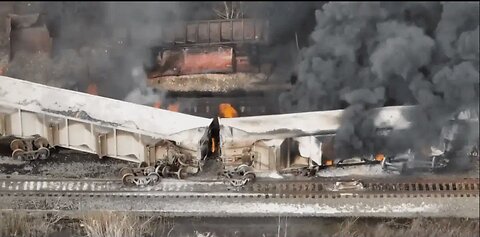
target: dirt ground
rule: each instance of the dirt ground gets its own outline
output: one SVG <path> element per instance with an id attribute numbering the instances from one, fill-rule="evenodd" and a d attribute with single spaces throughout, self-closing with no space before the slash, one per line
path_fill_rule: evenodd
<path id="1" fill-rule="evenodd" d="M 2 212 L 0 216 L 0 235 L 5 236 L 46 236 L 50 237 L 65 236 L 79 237 L 94 236 L 114 237 L 118 236 L 145 237 L 149 236 L 216 237 L 227 237 L 260 236 L 264 237 L 285 236 L 293 237 L 326 236 L 373 236 L 391 237 L 396 236 L 442 236 L 451 237 L 455 236 L 462 237 L 478 236 L 479 226 L 478 219 L 431 219 L 427 218 L 407 219 L 361 218 L 288 218 L 284 217 L 266 218 L 167 218 L 159 216 L 139 216 L 129 213 L 99 212 L 79 213 L 73 218 L 66 217 L 64 213 L 49 214 L 16 212 Z"/>

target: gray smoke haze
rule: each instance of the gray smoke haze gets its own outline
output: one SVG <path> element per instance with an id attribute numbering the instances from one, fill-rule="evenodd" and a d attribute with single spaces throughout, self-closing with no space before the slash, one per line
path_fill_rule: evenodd
<path id="1" fill-rule="evenodd" d="M 297 68 L 298 80 L 298 87 L 287 96 L 282 96 L 282 104 L 289 104 L 286 108 L 289 112 L 295 111 L 322 110 L 347 108 L 341 127 L 337 133 L 335 147 L 339 157 L 374 151 L 379 142 L 374 139 L 375 131 L 371 121 L 366 120 L 367 109 L 392 104 L 418 104 L 423 108 L 412 116 L 414 127 L 411 131 L 391 135 L 390 139 L 382 144 L 391 147 L 411 147 L 419 149 L 437 140 L 441 129 L 455 114 L 465 109 L 478 110 L 479 86 L 479 46 L 478 42 L 479 16 L 479 3 L 441 3 L 435 2 L 385 3 L 381 2 L 355 3 L 329 2 L 316 12 L 316 26 L 311 35 L 311 45 L 302 50 Z"/>
<path id="2" fill-rule="evenodd" d="M 146 86 L 145 73 L 133 73 L 140 68 L 154 66 L 150 49 L 159 45 L 163 38 L 162 29 L 179 21 L 219 19 L 213 9 L 222 9 L 224 2 L 62 2 L 20 2 L 13 5 L 16 14 L 39 13 L 46 14 L 47 24 L 51 35 L 54 40 L 54 57 L 21 55 L 15 57 L 9 68 L 7 75 L 57 86 L 76 87 L 84 92 L 88 84 L 94 83 L 98 85 L 101 95 L 143 104 L 152 104 L 155 96 L 163 97 Z M 283 45 L 292 45 L 291 38 L 299 28 L 309 27 L 302 24 L 312 15 L 315 8 L 321 6 L 323 2 L 234 2 L 241 5 L 246 17 L 266 18 L 270 20 L 271 38 L 274 45 L 266 52 L 262 52 L 261 56 L 275 60 L 280 70 L 275 77 L 287 80 L 292 68 L 292 53 L 284 49 Z M 44 65 L 41 69 L 36 66 L 26 70 L 23 65 L 38 64 Z M 300 35 L 300 41 L 308 37 Z"/>
<path id="3" fill-rule="evenodd" d="M 185 20 L 203 14 L 207 9 L 193 9 L 198 3 L 168 2 L 147 2 L 143 3 L 113 2 L 41 2 L 31 3 L 16 3 L 14 9 L 16 14 L 41 13 L 46 15 L 48 28 L 54 41 L 53 58 L 46 55 L 31 55 L 19 54 L 13 59 L 8 68 L 7 75 L 60 87 L 76 88 L 84 92 L 90 83 L 97 84 L 101 95 L 118 99 L 123 99 L 142 104 L 151 104 L 160 99 L 164 94 L 157 93 L 146 85 L 146 75 L 142 68 L 152 66 L 151 54 L 150 49 L 160 43 L 162 38 L 161 31 L 163 27 L 176 21 Z"/>

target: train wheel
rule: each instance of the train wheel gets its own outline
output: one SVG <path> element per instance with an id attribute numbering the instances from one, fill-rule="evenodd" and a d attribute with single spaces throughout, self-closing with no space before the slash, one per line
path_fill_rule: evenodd
<path id="1" fill-rule="evenodd" d="M 48 158 L 50 154 L 50 153 L 49 149 L 45 147 L 42 147 L 38 149 L 35 154 L 35 158 L 37 159 L 44 160 Z"/>
<path id="2" fill-rule="evenodd" d="M 251 168 L 247 165 L 246 164 L 242 164 L 240 165 L 235 169 L 237 174 L 242 175 L 242 176 L 248 172 L 248 170 L 249 172 Z"/>
<path id="3" fill-rule="evenodd" d="M 15 149 L 12 153 L 12 158 L 16 160 L 23 160 L 25 156 L 25 154 L 24 150 L 20 149 Z"/>
<path id="4" fill-rule="evenodd" d="M 49 144 L 47 139 L 43 138 L 44 137 L 39 137 L 34 140 L 34 145 L 37 149 L 44 148 L 48 147 Z"/>
<path id="5" fill-rule="evenodd" d="M 176 172 L 178 180 L 179 179 L 185 179 L 187 176 L 187 170 L 185 168 L 181 167 L 182 168 L 178 168 L 180 169 Z"/>
<path id="6" fill-rule="evenodd" d="M 163 166 L 162 172 L 163 173 L 161 173 L 164 178 L 168 177 L 170 173 L 170 168 L 169 166 L 165 166 L 164 168 Z"/>
<path id="7" fill-rule="evenodd" d="M 155 172 L 155 167 L 149 166 L 150 167 L 147 167 L 144 169 L 144 173 L 148 175 L 149 174 L 153 172 Z"/>
<path id="8" fill-rule="evenodd" d="M 136 185 L 135 180 L 135 176 L 131 173 L 127 173 L 123 175 L 122 180 L 123 184 L 127 186 L 134 186 Z"/>
<path id="9" fill-rule="evenodd" d="M 123 176 L 127 174 L 132 174 L 133 176 L 133 169 L 128 167 L 125 167 L 121 168 L 119 172 L 121 176 Z"/>
<path id="10" fill-rule="evenodd" d="M 243 178 L 248 182 L 246 183 L 250 183 L 255 181 L 256 177 L 257 176 L 253 173 L 251 172 L 247 172 L 249 173 L 244 174 Z"/>
<path id="11" fill-rule="evenodd" d="M 14 139 L 14 140 L 10 142 L 10 147 L 12 151 L 14 151 L 18 149 L 25 150 L 26 150 L 26 146 L 22 140 L 20 139 Z"/>
<path id="12" fill-rule="evenodd" d="M 159 174 L 155 172 L 152 172 L 148 174 L 148 176 L 150 179 L 150 184 L 154 184 L 158 183 L 161 179 L 160 175 Z"/>
<path id="13" fill-rule="evenodd" d="M 162 171 L 165 166 L 166 165 L 161 164 L 159 166 L 158 164 L 155 168 L 155 171 L 153 171 L 160 175 Z"/>
<path id="14" fill-rule="evenodd" d="M 185 166 L 187 166 L 187 164 L 185 160 L 184 161 L 185 157 L 183 156 L 179 156 L 177 159 L 180 164 L 180 165 Z"/>

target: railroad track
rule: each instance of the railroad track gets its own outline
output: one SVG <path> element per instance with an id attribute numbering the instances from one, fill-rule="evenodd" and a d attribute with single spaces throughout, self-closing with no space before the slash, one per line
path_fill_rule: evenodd
<path id="1" fill-rule="evenodd" d="M 433 179 L 415 180 L 413 179 L 384 181 L 380 182 L 379 180 L 347 181 L 338 181 L 332 180 L 328 182 L 306 181 L 284 181 L 264 183 L 260 182 L 255 183 L 245 188 L 246 191 L 264 193 L 311 193 L 336 192 L 356 192 L 360 193 L 365 192 L 387 192 L 391 193 L 398 192 L 456 192 L 470 192 L 479 193 L 479 179 L 470 178 L 468 179 L 441 179 L 437 180 Z"/>
<path id="2" fill-rule="evenodd" d="M 78 197 L 82 196 L 93 197 L 106 197 L 110 196 L 129 197 L 201 198 L 219 197 L 232 198 L 310 198 L 361 197 L 396 197 L 400 196 L 409 197 L 429 195 L 444 197 L 463 195 L 467 197 L 479 195 L 479 179 L 426 179 L 418 181 L 413 179 L 397 180 L 390 180 L 386 182 L 380 182 L 374 179 L 347 183 L 336 180 L 317 181 L 313 180 L 308 181 L 260 181 L 239 189 L 229 191 L 228 186 L 221 182 L 204 182 L 169 180 L 165 180 L 153 186 L 141 187 L 125 187 L 120 180 L 111 179 L 23 179 L 0 178 L 0 196 L 29 196 Z"/>
<path id="3" fill-rule="evenodd" d="M 311 180 L 259 180 L 252 185 L 239 190 L 227 191 L 228 186 L 221 182 L 204 182 L 189 180 L 174 180 L 162 179 L 160 183 L 142 188 L 128 188 L 123 186 L 120 180 L 55 179 L 5 179 L 0 177 L 0 209 L 53 210 L 77 211 L 94 210 L 141 211 L 157 213 L 168 216 L 213 216 L 217 217 L 246 216 L 338 216 L 413 217 L 419 215 L 433 217 L 455 217 L 478 218 L 479 179 L 400 179 L 383 182 L 374 179 L 362 180 L 362 190 L 341 190 L 335 191 L 329 188 L 343 181 L 350 182 L 345 179 Z"/>
<path id="4" fill-rule="evenodd" d="M 64 193 L 72 192 L 92 193 L 113 192 L 153 192 L 157 191 L 170 192 L 206 192 L 211 191 L 211 189 L 223 184 L 222 182 L 204 182 L 169 180 L 163 180 L 159 183 L 153 186 L 137 187 L 125 187 L 120 179 L 40 179 L 24 178 L 20 179 L 4 178 L 0 178 L 0 192 L 66 192 Z"/>
<path id="5" fill-rule="evenodd" d="M 425 198 L 475 198 L 479 196 L 478 192 L 452 192 L 452 191 L 440 193 L 431 192 L 413 193 L 389 193 L 379 192 L 357 193 L 337 193 L 307 194 L 277 194 L 255 193 L 204 193 L 182 192 L 140 192 L 105 191 L 93 192 L 68 192 L 46 191 L 34 192 L 28 191 L 19 193 L 17 192 L 8 191 L 6 192 L 0 192 L 0 197 L 37 197 L 60 198 L 109 198 L 113 197 L 122 198 L 146 198 L 150 199 L 154 198 L 173 199 L 222 199 L 226 200 L 231 199 L 273 199 L 277 200 L 298 199 L 318 199 L 361 198 L 359 199 L 368 198 Z"/>

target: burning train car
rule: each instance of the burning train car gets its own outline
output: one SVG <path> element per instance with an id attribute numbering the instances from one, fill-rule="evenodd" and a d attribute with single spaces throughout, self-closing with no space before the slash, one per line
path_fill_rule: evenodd
<path id="1" fill-rule="evenodd" d="M 269 46 L 269 26 L 268 21 L 259 19 L 227 19 L 225 20 L 215 20 L 178 23 L 164 30 L 163 35 L 167 36 L 160 46 L 154 50 L 156 65 L 151 69 L 148 75 L 149 85 L 167 93 L 167 98 L 170 102 L 162 103 L 164 108 L 173 103 L 179 104 L 179 111 L 202 116 L 211 116 L 223 114 L 226 108 L 233 108 L 242 116 L 277 113 L 276 103 L 277 93 L 288 89 L 288 85 L 273 83 L 270 78 L 274 65 L 272 61 L 265 60 L 263 56 Z"/>

